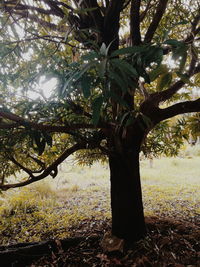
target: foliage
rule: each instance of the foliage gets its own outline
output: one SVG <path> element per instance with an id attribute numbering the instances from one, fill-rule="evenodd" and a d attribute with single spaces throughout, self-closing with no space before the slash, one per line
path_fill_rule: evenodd
<path id="1" fill-rule="evenodd" d="M 199 26 L 200 18 L 198 0 L 177 1 L 171 0 L 119 0 L 93 1 L 63 0 L 11 1 L 5 0 L 0 6 L 0 159 L 3 167 L 0 171 L 0 189 L 5 191 L 11 188 L 22 187 L 43 179 L 48 176 L 54 178 L 58 175 L 59 165 L 74 153 L 80 164 L 90 164 L 99 159 L 104 162 L 108 160 L 110 168 L 111 184 L 112 232 L 115 236 L 134 242 L 146 234 L 141 192 L 139 165 L 139 154 L 142 150 L 145 156 L 160 155 L 177 155 L 178 151 L 191 136 L 197 140 L 199 135 L 199 122 L 200 102 L 198 89 L 200 68 L 199 59 Z M 19 197 L 16 208 L 23 213 L 24 207 Z M 79 183 L 72 188 L 75 195 L 80 188 Z M 27 203 L 35 214 L 35 203 Z M 40 220 L 46 225 L 45 217 Z M 192 117 L 188 117 L 192 113 L 196 114 Z M 126 176 L 122 181 L 121 176 Z"/>
<path id="2" fill-rule="evenodd" d="M 196 138 L 199 134 L 199 125 L 198 114 L 185 120 L 180 119 L 174 123 L 165 120 L 181 113 L 199 111 L 199 103 L 196 87 L 199 83 L 199 74 L 198 55 L 199 51 L 198 26 L 199 20 L 198 1 L 192 0 L 183 4 L 182 1 L 155 1 L 141 1 L 138 10 L 136 1 L 109 1 L 96 1 L 92 3 L 67 1 L 49 2 L 45 4 L 41 1 L 30 3 L 24 0 L 16 4 L 5 0 L 1 7 L 0 22 L 1 26 L 0 39 L 0 55 L 1 59 L 0 78 L 0 159 L 2 164 L 1 175 L 2 184 L 6 183 L 6 178 L 22 170 L 25 172 L 26 183 L 41 179 L 49 175 L 56 176 L 58 165 L 67 157 L 76 151 L 80 163 L 90 164 L 100 157 L 104 161 L 112 150 L 113 136 L 117 138 L 115 146 L 128 142 L 129 136 L 134 136 L 135 129 L 140 128 L 144 139 L 142 149 L 145 155 L 156 154 L 176 155 L 183 142 L 192 134 Z M 133 20 L 141 15 L 140 23 Z M 110 23 L 113 23 L 113 29 L 110 33 Z M 119 20 L 122 28 L 119 35 Z M 178 102 L 184 102 L 184 109 Z M 126 146 L 134 146 L 133 141 Z M 101 27 L 103 19 L 105 28 Z M 197 94 L 191 93 L 192 88 Z M 128 33 L 129 22 L 131 26 Z"/>

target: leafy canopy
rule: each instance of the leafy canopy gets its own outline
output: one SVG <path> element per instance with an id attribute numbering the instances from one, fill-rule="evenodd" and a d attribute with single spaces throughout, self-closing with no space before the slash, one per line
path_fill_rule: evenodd
<path id="1" fill-rule="evenodd" d="M 55 178 L 57 171 L 57 166 L 75 151 L 81 162 L 91 162 L 99 158 L 103 160 L 113 152 L 113 141 L 119 152 L 123 146 L 134 146 L 134 142 L 127 142 L 140 134 L 143 140 L 141 148 L 146 155 L 150 153 L 174 155 L 183 142 L 183 136 L 186 140 L 192 132 L 195 137 L 199 135 L 199 115 L 169 120 L 170 118 L 180 114 L 200 111 L 200 102 L 198 88 L 200 84 L 200 66 L 198 62 L 199 46 L 199 23 L 200 17 L 198 1 L 149 0 L 143 1 L 136 0 L 82 1 L 53 1 L 43 0 L 31 1 L 23 0 L 19 1 L 11 0 L 0 3 L 0 55 L 1 59 L 0 76 L 0 135 L 1 189 L 25 185 L 50 175 Z M 16 184 L 6 185 L 6 178 L 21 170 L 25 172 L 27 179 Z"/>

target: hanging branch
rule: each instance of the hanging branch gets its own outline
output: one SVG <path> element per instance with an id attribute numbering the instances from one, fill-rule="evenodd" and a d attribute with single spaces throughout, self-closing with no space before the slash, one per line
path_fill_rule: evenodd
<path id="1" fill-rule="evenodd" d="M 0 187 L 1 190 L 7 190 L 11 188 L 23 187 L 24 186 L 33 183 L 42 179 L 50 175 L 51 175 L 54 179 L 57 173 L 57 168 L 60 163 L 61 163 L 68 157 L 75 152 L 81 149 L 86 149 L 87 147 L 87 143 L 78 143 L 80 144 L 75 144 L 75 145 L 65 150 L 65 152 L 49 166 L 43 171 L 43 173 L 37 176 L 34 176 L 32 172 L 28 169 L 23 166 L 19 163 L 13 158 L 12 161 L 18 166 L 26 172 L 29 176 L 30 177 L 26 180 L 18 183 L 10 184 L 1 184 Z"/>
<path id="2" fill-rule="evenodd" d="M 29 175 L 29 177 L 34 179 L 34 176 L 31 170 L 25 167 L 20 163 L 12 156 L 8 155 L 9 160 L 12 162 L 21 169 Z"/>

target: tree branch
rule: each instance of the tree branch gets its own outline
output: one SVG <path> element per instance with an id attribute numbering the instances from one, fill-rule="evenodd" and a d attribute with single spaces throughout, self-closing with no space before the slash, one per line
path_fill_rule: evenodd
<path id="1" fill-rule="evenodd" d="M 67 28 L 62 25 L 63 26 L 59 26 L 53 23 L 45 21 L 46 20 L 41 19 L 37 16 L 29 13 L 26 11 L 25 12 L 19 11 L 12 11 L 12 16 L 13 14 L 21 17 L 22 18 L 29 19 L 33 22 L 35 22 L 44 27 L 46 27 L 52 30 L 62 32 L 66 32 Z"/>
<path id="2" fill-rule="evenodd" d="M 0 122 L 0 129 L 10 129 L 18 127 L 20 125 L 17 123 L 6 123 L 2 122 L 4 123 Z"/>
<path id="3" fill-rule="evenodd" d="M 147 43 L 151 42 L 152 39 L 162 18 L 167 6 L 168 0 L 159 0 L 159 1 L 155 14 L 149 27 L 146 33 L 144 40 L 145 43 Z"/>
<path id="4" fill-rule="evenodd" d="M 197 28 L 197 26 L 200 20 L 200 14 L 198 14 L 198 15 L 194 17 L 194 19 L 191 23 L 192 25 L 191 30 L 191 34 L 188 36 L 187 37 L 185 40 L 185 44 L 186 43 L 188 44 L 193 42 L 195 38 L 195 37 L 200 31 L 200 27 Z"/>
<path id="5" fill-rule="evenodd" d="M 62 18 L 63 18 L 65 14 L 64 13 L 60 7 L 58 6 L 59 2 L 58 1 L 46 0 L 41 0 L 44 2 L 49 6 L 52 12 L 52 14 L 54 14 Z M 65 7 L 68 7 L 66 8 L 71 9 L 70 6 L 66 5 Z"/>
<path id="6" fill-rule="evenodd" d="M 26 11 L 28 12 L 29 10 L 34 11 L 35 11 L 40 14 L 47 15 L 54 15 L 63 18 L 64 16 L 64 12 L 58 6 L 54 1 L 44 0 L 43 1 L 51 8 L 49 9 L 50 10 L 39 7 L 32 6 L 30 5 L 22 4 L 18 1 L 4 1 L 4 8 L 6 12 L 11 13 L 12 13 L 13 10 Z"/>
<path id="7" fill-rule="evenodd" d="M 145 9 L 141 14 L 140 17 L 140 22 L 142 22 L 146 16 L 148 11 L 153 7 L 153 4 L 151 4 L 152 0 L 149 0 Z"/>
<path id="8" fill-rule="evenodd" d="M 133 0 L 131 1 L 130 18 L 130 32 L 131 44 L 136 46 L 140 44 L 141 44 L 141 40 L 140 25 L 140 10 L 141 0 Z"/>
<path id="9" fill-rule="evenodd" d="M 122 11 L 129 5 L 132 0 L 127 0 L 127 3 L 124 4 L 121 11 Z"/>
<path id="10" fill-rule="evenodd" d="M 103 36 L 103 41 L 107 46 L 110 44 L 111 44 L 110 51 L 112 51 L 119 48 L 119 29 L 120 25 L 119 23 L 120 17 L 120 13 L 123 7 L 125 0 L 110 0 L 109 5 L 106 10 L 106 12 L 104 18 L 104 23 Z"/>
<path id="11" fill-rule="evenodd" d="M 10 161 L 11 161 L 21 169 L 29 175 L 29 177 L 33 178 L 34 180 L 34 178 L 33 174 L 31 170 L 25 167 L 17 161 L 14 157 L 9 155 L 8 157 Z"/>
<path id="12" fill-rule="evenodd" d="M 167 108 L 163 109 L 159 109 L 159 121 L 161 121 L 175 116 L 178 115 L 186 113 L 199 112 L 200 112 L 200 98 L 196 99 L 198 100 L 192 101 L 187 101 L 175 104 Z"/>
<path id="13" fill-rule="evenodd" d="M 158 106 L 160 102 L 162 102 L 168 100 L 176 93 L 185 85 L 185 82 L 181 80 L 179 80 L 167 89 L 161 92 L 158 92 L 151 94 L 147 100 L 147 102 L 151 102 L 156 106 Z M 199 73 L 200 71 L 200 64 L 198 64 L 195 68 L 195 65 L 193 63 L 193 58 L 191 61 L 191 65 L 193 66 L 193 70 L 191 67 L 189 68 L 188 77 L 189 78 L 193 75 Z"/>
<path id="14" fill-rule="evenodd" d="M 22 169 L 31 176 L 26 180 L 22 182 L 12 184 L 0 185 L 0 189 L 3 190 L 7 190 L 11 188 L 23 187 L 24 186 L 33 183 L 42 179 L 48 176 L 49 175 L 53 176 L 53 179 L 57 173 L 57 169 L 58 165 L 64 161 L 65 159 L 78 150 L 87 148 L 87 143 L 78 143 L 80 144 L 75 144 L 75 145 L 65 150 L 65 152 L 56 160 L 48 167 L 43 171 L 43 173 L 37 176 L 35 176 L 31 173 L 27 172 L 26 168 L 25 168 L 18 163 L 17 162 L 18 166 L 23 167 Z"/>
<path id="15" fill-rule="evenodd" d="M 12 113 L 3 111 L 0 110 L 0 117 L 14 121 L 25 127 L 27 126 L 28 127 L 34 128 L 34 129 L 43 131 L 52 132 L 68 133 L 73 130 L 80 129 L 88 129 L 103 128 L 107 128 L 108 126 L 103 123 L 99 123 L 96 128 L 93 124 L 80 123 L 74 124 L 65 124 L 64 126 L 48 125 L 45 124 L 32 122 L 16 115 Z"/>

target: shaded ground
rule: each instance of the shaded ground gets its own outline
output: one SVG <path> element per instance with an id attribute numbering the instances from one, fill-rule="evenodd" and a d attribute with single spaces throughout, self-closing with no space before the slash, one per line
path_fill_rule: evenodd
<path id="1" fill-rule="evenodd" d="M 110 220 L 109 174 L 107 168 L 98 164 L 90 168 L 77 167 L 65 165 L 56 179 L 41 182 L 29 187 L 6 192 L 0 196 L 0 238 L 1 246 L 11 245 L 15 247 L 18 243 L 31 242 L 37 242 L 42 240 L 64 240 L 64 242 L 54 241 L 56 249 L 47 246 L 48 255 L 28 265 L 23 262 L 23 252 L 16 259 L 22 259 L 22 263 L 18 264 L 8 265 L 2 261 L 1 251 L 5 251 L 5 247 L 0 247 L 0 267 L 12 266 L 16 267 L 33 266 L 59 266 L 132 266 L 179 267 L 183 266 L 192 267 L 200 266 L 200 216 L 200 188 L 199 181 L 200 173 L 199 156 L 191 158 L 174 158 L 154 159 L 153 168 L 149 165 L 149 161 L 141 161 L 143 197 L 145 213 L 149 235 L 143 241 L 136 243 L 134 247 L 116 255 L 104 253 L 100 245 L 105 232 L 109 231 Z M 42 255 L 41 250 L 36 248 L 34 255 Z M 74 244 L 73 237 L 79 237 Z M 63 246 L 67 243 L 71 246 Z"/>
<path id="2" fill-rule="evenodd" d="M 49 266 L 54 267 L 75 266 L 124 266 L 141 267 L 145 266 L 166 267 L 183 267 L 181 266 L 193 267 L 200 266 L 200 225 L 196 225 L 192 223 L 184 223 L 176 221 L 164 219 L 160 219 L 156 217 L 146 218 L 146 220 L 148 231 L 148 236 L 142 241 L 135 243 L 133 247 L 125 250 L 122 254 L 121 252 L 107 254 L 104 253 L 100 245 L 101 240 L 105 231 L 109 231 L 109 221 L 101 221 L 100 225 L 97 220 L 93 225 L 88 221 L 79 225 L 79 233 L 83 232 L 81 237 L 77 244 L 70 246 L 67 250 L 63 249 L 62 244 L 58 239 L 56 242 L 57 246 L 57 250 L 49 248 L 49 256 L 45 256 L 28 264 L 14 264 L 13 267 L 16 266 L 25 267 L 23 266 L 40 267 Z"/>

